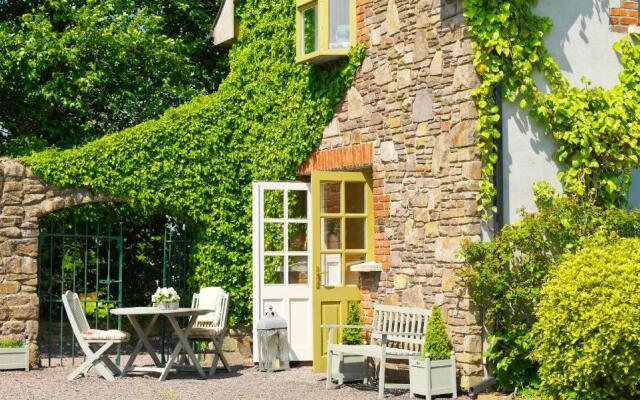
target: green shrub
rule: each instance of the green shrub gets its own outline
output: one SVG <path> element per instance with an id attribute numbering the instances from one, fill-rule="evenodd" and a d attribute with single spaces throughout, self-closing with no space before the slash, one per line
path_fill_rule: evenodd
<path id="1" fill-rule="evenodd" d="M 360 329 L 344 329 L 342 336 L 342 343 L 345 344 L 359 345 L 363 343 L 363 331 Z M 361 325 L 360 316 L 361 312 L 359 302 L 354 301 L 349 303 L 349 307 L 348 311 L 347 322 L 348 325 Z"/>
<path id="2" fill-rule="evenodd" d="M 434 306 L 427 324 L 426 330 L 426 334 L 423 349 L 423 359 L 428 355 L 431 360 L 441 360 L 448 359 L 451 355 L 451 346 L 445 324 L 443 319 L 441 310 L 439 306 Z"/>
<path id="3" fill-rule="evenodd" d="M 638 212 L 619 209 L 604 209 L 579 203 L 565 197 L 558 197 L 548 184 L 538 183 L 533 187 L 539 211 L 535 213 L 522 212 L 521 218 L 517 223 L 505 226 L 492 241 L 466 244 L 462 249 L 467 265 L 464 272 L 465 285 L 474 301 L 482 310 L 486 325 L 489 329 L 487 357 L 501 389 L 529 387 L 537 384 L 537 362 L 530 356 L 538 340 L 532 333 L 532 326 L 536 319 L 534 309 L 540 298 L 540 290 L 551 267 L 587 244 L 597 241 L 606 241 L 620 237 L 634 237 L 640 234 L 640 218 Z"/>
<path id="4" fill-rule="evenodd" d="M 25 343 L 26 337 L 24 333 L 19 333 L 12 328 L 4 327 L 0 332 L 0 348 L 11 348 L 22 347 Z"/>
<path id="5" fill-rule="evenodd" d="M 555 397 L 563 399 L 623 399 L 640 397 L 640 239 L 625 239 L 608 245 L 587 246 L 554 269 L 542 290 L 542 299 L 536 311 L 538 321 L 535 326 L 536 333 L 540 338 L 534 355 L 539 362 L 542 389 Z"/>
<path id="6" fill-rule="evenodd" d="M 0 348 L 18 348 L 23 346 L 24 344 L 24 340 L 22 339 L 11 339 L 0 336 Z"/>

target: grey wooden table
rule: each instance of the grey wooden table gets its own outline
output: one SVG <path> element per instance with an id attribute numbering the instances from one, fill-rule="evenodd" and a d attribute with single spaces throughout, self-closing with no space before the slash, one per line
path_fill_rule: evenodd
<path id="1" fill-rule="evenodd" d="M 212 310 L 200 309 L 182 308 L 174 310 L 164 310 L 153 307 L 131 307 L 129 308 L 118 308 L 110 310 L 113 315 L 124 316 L 128 318 L 137 334 L 139 339 L 126 365 L 122 370 L 121 376 L 125 376 L 130 372 L 160 372 L 159 381 L 164 381 L 171 370 L 174 369 L 174 365 L 182 349 L 185 350 L 189 359 L 201 377 L 205 378 L 205 374 L 190 345 L 187 338 L 199 315 L 204 315 Z M 158 319 L 162 315 L 168 319 L 178 339 L 178 342 L 165 365 L 163 366 L 148 339 L 148 336 Z M 151 367 L 141 366 L 134 366 L 134 362 L 137 356 L 143 347 L 147 350 L 155 365 Z M 153 316 L 148 325 L 143 329 L 138 320 L 138 316 Z M 189 317 L 189 321 L 185 327 L 181 328 L 176 318 L 178 317 Z"/>

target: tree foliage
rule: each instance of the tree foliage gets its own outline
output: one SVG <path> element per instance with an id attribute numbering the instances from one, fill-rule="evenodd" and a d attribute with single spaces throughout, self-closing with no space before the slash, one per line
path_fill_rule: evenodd
<path id="1" fill-rule="evenodd" d="M 604 245 L 588 245 L 576 255 L 569 258 L 553 270 L 541 293 L 541 301 L 536 312 L 538 320 L 534 330 L 539 337 L 535 355 L 541 366 L 540 370 L 542 389 L 555 398 L 564 399 L 606 400 L 611 399 L 631 399 L 640 397 L 640 364 L 637 359 L 640 349 L 640 239 L 625 239 Z"/>
<path id="2" fill-rule="evenodd" d="M 428 320 L 425 334 L 424 345 L 422 350 L 424 358 L 428 355 L 431 360 L 442 360 L 450 358 L 451 354 L 451 346 L 445 324 L 443 319 L 442 312 L 439 306 L 434 306 L 431 311 L 431 315 Z"/>
<path id="3" fill-rule="evenodd" d="M 192 258 L 196 268 L 192 281 L 194 285 L 221 286 L 231 293 L 231 325 L 250 320 L 252 302 L 251 269 L 251 182 L 258 180 L 278 180 L 295 178 L 298 167 L 319 144 L 324 127 L 349 86 L 364 54 L 364 46 L 356 46 L 347 61 L 321 68 L 295 63 L 295 4 L 289 1 L 246 0 L 237 10 L 241 19 L 239 40 L 229 53 L 230 72 L 214 94 L 197 98 L 186 105 L 171 109 L 159 118 L 104 137 L 77 148 L 62 151 L 50 150 L 22 158 L 37 174 L 50 184 L 84 188 L 127 198 L 136 208 L 165 212 L 186 222 L 196 231 Z"/>
<path id="4" fill-rule="evenodd" d="M 548 183 L 537 183 L 534 188 L 538 213 L 521 213 L 521 219 L 513 225 L 505 226 L 493 240 L 487 242 L 467 243 L 463 248 L 467 266 L 464 272 L 464 281 L 474 301 L 481 307 L 489 330 L 487 359 L 492 362 L 493 371 L 502 388 L 519 388 L 537 384 L 538 363 L 532 356 L 533 350 L 540 338 L 532 332 L 532 326 L 536 320 L 535 309 L 541 298 L 541 288 L 551 269 L 568 255 L 595 241 L 606 242 L 621 237 L 636 237 L 640 235 L 640 216 L 638 212 L 619 209 L 606 209 L 577 201 L 567 196 L 558 197 Z"/>
<path id="5" fill-rule="evenodd" d="M 544 36 L 552 27 L 551 19 L 533 14 L 532 8 L 538 0 L 465 0 L 465 14 L 469 32 L 473 39 L 476 70 L 482 81 L 474 96 L 477 110 L 481 152 L 483 163 L 483 180 L 478 200 L 480 209 L 490 211 L 496 191 L 492 183 L 495 165 L 498 159 L 496 142 L 500 137 L 500 132 L 496 127 L 500 119 L 499 110 L 494 94 L 497 87 L 501 87 L 504 98 L 510 101 L 518 101 L 521 108 L 530 109 L 531 113 L 559 143 L 554 157 L 566 167 L 558 175 L 566 193 L 582 201 L 605 206 L 618 206 L 625 203 L 631 180 L 631 170 L 640 166 L 640 91 L 640 47 L 628 37 L 621 39 L 614 47 L 623 66 L 619 83 L 609 90 L 587 84 L 581 88 L 571 86 L 545 48 Z M 542 71 L 551 90 L 545 93 L 537 87 L 532 75 L 536 71 Z"/>
<path id="6" fill-rule="evenodd" d="M 22 154 L 52 146 L 71 147 L 156 117 L 168 108 L 186 102 L 195 96 L 214 90 L 224 73 L 224 55 L 205 38 L 218 6 L 212 1 L 167 1 L 117 0 L 106 2 L 94 0 L 60 0 L 25 2 L 9 0 L 0 3 L 0 150 L 4 154 Z"/>
<path id="7" fill-rule="evenodd" d="M 363 343 L 363 330 L 354 328 L 345 328 L 342 333 L 342 344 L 359 345 Z M 349 303 L 348 313 L 347 318 L 347 325 L 361 325 L 360 315 L 361 313 L 360 303 L 358 301 L 354 301 Z"/>

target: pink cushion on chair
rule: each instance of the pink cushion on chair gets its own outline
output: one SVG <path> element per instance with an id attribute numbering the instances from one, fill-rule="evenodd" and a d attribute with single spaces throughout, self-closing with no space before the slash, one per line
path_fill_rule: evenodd
<path id="1" fill-rule="evenodd" d="M 88 329 L 82 333 L 83 338 L 90 340 L 106 340 L 125 341 L 129 340 L 130 336 L 129 333 L 122 331 L 114 329 L 108 330 Z"/>

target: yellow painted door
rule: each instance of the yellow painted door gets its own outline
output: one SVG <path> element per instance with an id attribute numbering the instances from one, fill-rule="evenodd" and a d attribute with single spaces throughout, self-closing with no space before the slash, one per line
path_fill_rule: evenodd
<path id="1" fill-rule="evenodd" d="M 321 329 L 321 325 L 346 323 L 349 302 L 360 300 L 359 273 L 350 271 L 350 266 L 372 260 L 373 254 L 373 213 L 371 180 L 369 175 L 363 172 L 322 172 L 313 173 L 311 189 L 312 197 L 313 260 L 314 272 L 312 296 L 313 309 L 314 369 L 318 373 L 325 370 L 326 360 L 327 329 Z"/>

